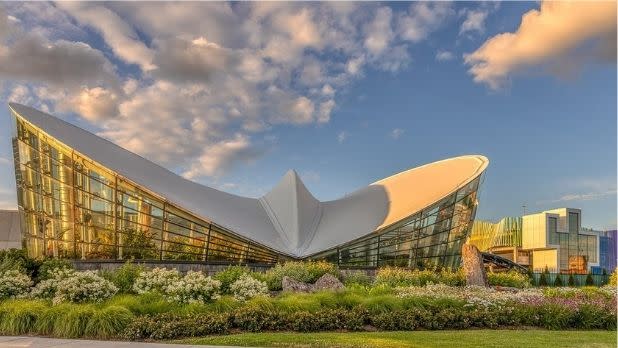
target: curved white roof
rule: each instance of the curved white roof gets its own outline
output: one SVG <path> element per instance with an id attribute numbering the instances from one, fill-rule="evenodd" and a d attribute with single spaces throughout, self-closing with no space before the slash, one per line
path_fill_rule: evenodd
<path id="1" fill-rule="evenodd" d="M 220 191 L 188 180 L 104 139 L 48 114 L 20 104 L 10 103 L 10 109 L 52 137 L 124 177 L 164 197 L 171 202 L 206 220 L 211 221 L 240 235 L 285 254 L 297 257 L 307 256 L 359 238 L 411 215 L 434 203 L 463 186 L 482 173 L 488 165 L 488 159 L 480 155 L 460 156 L 417 167 L 376 182 L 337 200 L 320 202 L 310 193 L 294 171 L 289 171 L 275 188 L 259 199 L 243 197 Z"/>

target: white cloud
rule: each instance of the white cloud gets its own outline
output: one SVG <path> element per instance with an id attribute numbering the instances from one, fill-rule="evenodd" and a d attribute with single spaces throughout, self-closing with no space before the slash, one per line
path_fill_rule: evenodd
<path id="1" fill-rule="evenodd" d="M 390 137 L 396 140 L 400 138 L 406 130 L 399 128 L 394 128 L 390 133 Z"/>
<path id="2" fill-rule="evenodd" d="M 390 43 L 394 36 L 391 25 L 392 19 L 392 10 L 388 7 L 383 7 L 378 9 L 372 22 L 367 26 L 365 30 L 367 34 L 364 43 L 365 48 L 373 55 L 379 55 L 388 48 Z"/>
<path id="3" fill-rule="evenodd" d="M 130 63 L 138 64 L 144 70 L 150 70 L 154 68 L 152 61 L 152 52 L 139 38 L 137 34 L 132 27 L 128 24 L 113 11 L 105 7 L 93 2 L 84 2 L 61 1 L 56 3 L 56 5 L 68 12 L 82 24 L 92 27 L 100 32 L 107 43 L 118 57 Z"/>
<path id="4" fill-rule="evenodd" d="M 249 139 L 241 134 L 237 134 L 233 139 L 226 140 L 209 146 L 193 165 L 182 175 L 189 179 L 193 179 L 205 174 L 211 176 L 219 176 L 238 160 L 250 161 L 255 158 L 257 149 L 251 146 Z"/>
<path id="5" fill-rule="evenodd" d="M 0 37 L 0 75 L 10 88 L 12 99 L 55 113 L 75 112 L 95 126 L 94 131 L 128 149 L 195 179 L 205 176 L 221 176 L 236 164 L 249 162 L 262 155 L 274 142 L 266 132 L 282 124 L 301 126 L 329 123 L 337 104 L 337 96 L 370 69 L 393 72 L 403 69 L 412 61 L 408 46 L 425 38 L 439 27 L 452 12 L 450 4 L 436 3 L 415 3 L 403 14 L 378 3 L 229 3 L 100 2 L 96 3 L 28 4 L 7 4 L 7 14 L 21 20 L 11 25 L 29 32 L 9 42 Z M 105 43 L 100 45 L 98 38 L 92 41 L 92 31 L 83 28 L 93 29 Z M 134 65 L 127 75 L 125 66 L 117 61 Z"/>
<path id="6" fill-rule="evenodd" d="M 339 143 L 343 143 L 348 137 L 348 133 L 346 131 L 342 131 L 338 133 L 337 138 L 337 139 Z"/>
<path id="7" fill-rule="evenodd" d="M 113 66 L 104 56 L 101 52 L 82 42 L 72 42 L 61 40 L 50 42 L 37 34 L 27 34 L 7 46 L 0 45 L 0 75 L 6 79 L 21 81 L 48 83 L 60 86 L 77 86 L 85 84 L 100 84 L 115 85 L 117 81 Z"/>
<path id="8" fill-rule="evenodd" d="M 484 33 L 485 29 L 485 22 L 489 14 L 488 10 L 478 9 L 480 10 L 465 10 L 465 19 L 460 28 L 459 35 L 475 32 L 480 33 Z"/>
<path id="9" fill-rule="evenodd" d="M 453 53 L 449 51 L 439 50 L 436 54 L 436 60 L 439 61 L 443 62 L 444 61 L 449 61 L 455 58 Z"/>
<path id="10" fill-rule="evenodd" d="M 8 159 L 3 157 L 0 157 L 0 165 L 7 165 L 11 163 L 12 162 Z"/>
<path id="11" fill-rule="evenodd" d="M 584 193 L 568 194 L 563 196 L 557 199 L 550 202 L 557 202 L 580 201 L 585 201 L 596 200 L 611 196 L 615 196 L 618 190 L 610 190 L 603 192 L 592 192 Z"/>
<path id="12" fill-rule="evenodd" d="M 430 33 L 438 29 L 451 16 L 455 14 L 451 4 L 447 2 L 438 2 L 416 2 L 410 5 L 408 12 L 401 15 L 398 19 L 398 31 L 400 36 L 405 40 L 413 42 L 419 42 L 427 38 Z"/>
<path id="13" fill-rule="evenodd" d="M 544 66 L 557 73 L 571 72 L 590 62 L 601 62 L 616 63 L 616 1 L 602 2 L 574 2 L 568 1 L 562 2 L 546 1 L 541 3 L 540 10 L 531 10 L 523 15 L 521 24 L 516 32 L 499 34 L 489 39 L 477 50 L 464 56 L 466 64 L 470 66 L 469 73 L 473 75 L 475 82 L 487 84 L 492 89 L 499 89 L 511 74 L 534 66 Z"/>

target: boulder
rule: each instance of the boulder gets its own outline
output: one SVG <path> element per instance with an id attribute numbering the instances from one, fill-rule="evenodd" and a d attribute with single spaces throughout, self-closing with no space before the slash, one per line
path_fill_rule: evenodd
<path id="1" fill-rule="evenodd" d="M 476 246 L 467 243 L 462 246 L 462 263 L 466 278 L 466 285 L 471 286 L 477 286 L 488 287 L 488 282 L 481 254 Z"/>
<path id="2" fill-rule="evenodd" d="M 344 288 L 343 283 L 333 275 L 327 273 L 320 277 L 313 285 L 313 291 L 328 290 L 340 290 Z"/>
<path id="3" fill-rule="evenodd" d="M 298 281 L 294 279 L 287 276 L 284 276 L 282 280 L 282 287 L 283 291 L 298 292 L 310 292 L 313 290 L 313 286 L 310 284 Z"/>

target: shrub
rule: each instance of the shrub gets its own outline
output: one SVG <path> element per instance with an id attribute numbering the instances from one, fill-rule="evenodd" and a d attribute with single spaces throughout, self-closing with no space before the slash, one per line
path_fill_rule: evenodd
<path id="1" fill-rule="evenodd" d="M 29 333 L 33 331 L 35 323 L 45 310 L 46 306 L 43 302 L 37 301 L 18 300 L 16 301 L 11 301 L 3 304 L 2 312 L 0 322 L 0 333 L 7 335 L 20 335 Z"/>
<path id="2" fill-rule="evenodd" d="M 236 300 L 243 301 L 260 295 L 264 295 L 268 293 L 268 289 L 266 283 L 255 279 L 246 273 L 240 276 L 229 288 L 231 292 Z"/>
<path id="3" fill-rule="evenodd" d="M 343 282 L 346 286 L 357 285 L 366 286 L 370 286 L 373 282 L 372 278 L 362 271 L 356 271 L 358 272 L 353 272 L 344 274 L 343 277 Z"/>
<path id="4" fill-rule="evenodd" d="M 127 294 L 117 295 L 105 302 L 105 305 L 114 305 L 124 307 L 128 309 L 136 315 L 150 315 L 168 312 L 175 312 L 181 310 L 181 305 L 176 303 L 171 303 L 163 297 L 164 295 L 157 293 L 148 293 L 140 295 L 131 295 Z"/>
<path id="5" fill-rule="evenodd" d="M 544 270 L 541 274 L 539 278 L 539 282 L 538 285 L 541 286 L 547 286 L 548 284 L 549 271 L 547 267 L 546 266 Z"/>
<path id="6" fill-rule="evenodd" d="M 322 276 L 328 273 L 340 278 L 340 274 L 336 265 L 323 261 L 307 261 L 303 262 L 299 261 L 289 261 L 282 264 L 278 264 L 274 267 L 266 271 L 265 276 L 264 277 L 269 289 L 274 291 L 282 289 L 282 281 L 284 276 L 287 276 L 301 282 L 313 283 Z"/>
<path id="7" fill-rule="evenodd" d="M 62 283 L 68 278 L 73 276 L 75 272 L 73 269 L 63 268 L 54 268 L 46 271 L 46 275 L 47 279 L 40 281 L 35 287 L 31 289 L 30 293 L 30 297 L 35 298 L 52 300 L 56 295 L 58 286 Z"/>
<path id="8" fill-rule="evenodd" d="M 594 284 L 594 280 L 591 273 L 588 273 L 588 274 L 585 280 L 585 284 L 588 286 L 593 286 Z"/>
<path id="9" fill-rule="evenodd" d="M 112 271 L 103 272 L 102 276 L 113 283 L 118 289 L 119 293 L 136 293 L 134 286 L 135 281 L 144 270 L 143 266 L 137 265 L 133 263 L 130 259 L 120 267 Z"/>
<path id="10" fill-rule="evenodd" d="M 208 335 L 225 333 L 229 327 L 229 317 L 224 314 L 214 314 L 206 316 L 197 316 L 193 315 L 185 316 L 181 316 L 174 314 L 161 314 L 159 315 L 138 317 L 129 324 L 123 332 L 122 337 L 130 340 L 151 339 L 172 339 L 182 337 L 196 337 Z"/>
<path id="11" fill-rule="evenodd" d="M 63 307 L 65 311 L 59 314 L 56 318 L 53 332 L 54 336 L 66 338 L 77 338 L 83 336 L 88 323 L 95 313 L 94 307 L 89 304 L 69 304 Z"/>
<path id="12" fill-rule="evenodd" d="M 560 330 L 565 329 L 571 326 L 574 321 L 574 313 L 566 307 L 555 303 L 548 303 L 541 306 L 539 312 L 539 325 L 547 329 L 554 330 Z"/>
<path id="13" fill-rule="evenodd" d="M 370 319 L 371 324 L 377 328 L 382 330 L 397 331 L 402 330 L 407 331 L 414 330 L 422 326 L 426 322 L 426 318 L 430 317 L 430 313 L 426 310 L 418 308 L 413 309 L 395 311 L 390 313 L 386 312 L 378 313 L 371 316 Z"/>
<path id="14" fill-rule="evenodd" d="M 556 287 L 562 287 L 564 285 L 561 278 L 562 278 L 560 274 L 557 274 L 553 285 Z"/>
<path id="15" fill-rule="evenodd" d="M 42 262 L 38 270 L 37 280 L 41 281 L 54 278 L 56 273 L 56 270 L 60 269 L 64 269 L 73 270 L 74 268 L 72 263 L 67 260 L 63 259 L 51 258 L 52 259 L 47 259 Z"/>
<path id="16" fill-rule="evenodd" d="M 493 286 L 502 286 L 520 288 L 526 288 L 530 286 L 530 279 L 528 275 L 513 271 L 498 273 L 489 272 L 487 275 L 489 284 Z"/>
<path id="17" fill-rule="evenodd" d="M 164 292 L 171 300 L 182 303 L 192 303 L 199 302 L 204 303 L 219 298 L 219 289 L 221 285 L 219 281 L 206 276 L 201 272 L 189 271 L 184 277 L 172 282 L 163 288 Z"/>
<path id="18" fill-rule="evenodd" d="M 352 311 L 341 309 L 326 309 L 318 312 L 307 312 L 303 311 L 293 313 L 287 316 L 286 321 L 290 330 L 301 332 L 332 331 L 335 330 L 359 330 L 363 327 L 366 317 L 366 312 L 359 310 Z"/>
<path id="19" fill-rule="evenodd" d="M 618 268 L 616 268 L 611 274 L 609 280 L 609 285 L 614 286 L 614 287 L 618 286 Z"/>
<path id="20" fill-rule="evenodd" d="M 47 308 L 41 315 L 38 319 L 35 324 L 35 330 L 38 334 L 43 335 L 52 335 L 55 331 L 55 327 L 56 323 L 61 321 L 63 316 L 74 308 L 74 304 L 64 303 L 63 304 L 55 305 Z"/>
<path id="21" fill-rule="evenodd" d="M 0 300 L 12 298 L 18 298 L 25 297 L 28 293 L 29 289 L 33 282 L 29 279 L 31 278 L 17 270 L 7 270 L 0 273 Z"/>
<path id="22" fill-rule="evenodd" d="M 109 306 L 95 311 L 86 326 L 84 332 L 85 336 L 103 339 L 108 339 L 119 335 L 133 319 L 133 314 L 126 308 L 118 306 Z"/>
<path id="23" fill-rule="evenodd" d="M 233 266 L 229 266 L 223 270 L 215 274 L 212 278 L 221 282 L 221 292 L 224 294 L 232 294 L 230 287 L 235 282 L 242 276 L 250 272 L 247 267 L 234 265 Z"/>
<path id="24" fill-rule="evenodd" d="M 268 303 L 254 302 L 237 308 L 232 315 L 232 323 L 238 328 L 246 331 L 257 332 L 268 330 L 277 330 L 283 327 L 286 327 L 286 322 L 283 313 L 277 310 Z"/>
<path id="25" fill-rule="evenodd" d="M 119 290 L 110 282 L 96 274 L 94 271 L 83 271 L 81 272 L 75 272 L 58 283 L 56 287 L 54 296 L 52 300 L 53 304 L 67 301 L 76 303 L 92 301 L 93 302 L 99 302 L 111 297 Z"/>
<path id="26" fill-rule="evenodd" d="M 447 270 L 443 270 L 439 272 L 432 270 L 426 270 L 410 269 L 391 267 L 385 267 L 378 270 L 375 281 L 376 284 L 384 284 L 392 287 L 411 286 L 423 286 L 429 283 L 438 283 L 453 286 L 460 286 L 465 284 L 465 276 L 462 269 L 455 272 Z"/>
<path id="27" fill-rule="evenodd" d="M 133 285 L 133 289 L 137 294 L 141 294 L 149 292 L 155 292 L 164 293 L 164 288 L 177 281 L 180 279 L 180 274 L 177 269 L 155 268 L 149 271 L 144 271 L 140 272 Z"/>
<path id="28" fill-rule="evenodd" d="M 572 287 L 576 285 L 574 276 L 572 275 L 574 274 L 570 274 L 568 280 L 568 285 Z"/>
<path id="29" fill-rule="evenodd" d="M 40 261 L 30 258 L 27 254 L 26 250 L 22 249 L 10 248 L 12 249 L 6 249 L 0 250 L 0 272 L 11 270 L 16 270 L 26 274 L 30 277 L 33 278 L 37 276 L 38 270 L 40 265 Z"/>

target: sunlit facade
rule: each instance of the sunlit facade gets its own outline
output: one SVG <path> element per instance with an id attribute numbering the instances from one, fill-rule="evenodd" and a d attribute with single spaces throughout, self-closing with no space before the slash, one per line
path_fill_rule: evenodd
<path id="1" fill-rule="evenodd" d="M 547 269 L 552 272 L 571 273 L 586 273 L 595 267 L 599 267 L 599 245 L 602 232 L 581 228 L 581 210 L 570 208 L 560 208 L 518 217 L 507 217 L 496 223 L 484 221 L 475 221 L 469 241 L 481 250 L 493 253 L 511 260 L 528 267 L 534 271 L 541 272 Z"/>
<path id="2" fill-rule="evenodd" d="M 386 178 L 335 201 L 320 202 L 311 195 L 295 172 L 290 171 L 272 191 L 257 199 L 236 196 L 188 181 L 130 152 L 52 116 L 18 104 L 10 104 L 14 125 L 13 148 L 23 243 L 30 256 L 68 258 L 78 260 L 140 260 L 197 262 L 201 263 L 270 264 L 289 259 L 326 259 L 344 266 L 458 267 L 460 260 L 461 246 L 469 235 L 478 203 L 477 192 L 488 162 L 484 156 L 463 156 L 427 164 Z"/>
<path id="3" fill-rule="evenodd" d="M 213 223 L 196 217 L 135 183 L 121 177 L 114 172 L 81 155 L 73 149 L 67 147 L 15 114 L 15 134 L 13 141 L 19 207 L 22 214 L 22 228 L 24 247 L 32 257 L 58 257 L 76 259 L 116 259 L 175 260 L 244 263 L 275 263 L 281 256 L 272 250 L 236 236 Z"/>
<path id="4" fill-rule="evenodd" d="M 437 267 L 452 268 L 458 267 L 460 263 L 461 247 L 468 236 L 476 213 L 478 188 L 481 180 L 480 175 L 462 188 L 419 212 L 392 225 L 383 230 L 365 237 L 326 251 L 315 256 L 316 259 L 324 258 L 343 266 L 383 266 L 387 265 L 417 268 L 433 268 Z"/>

